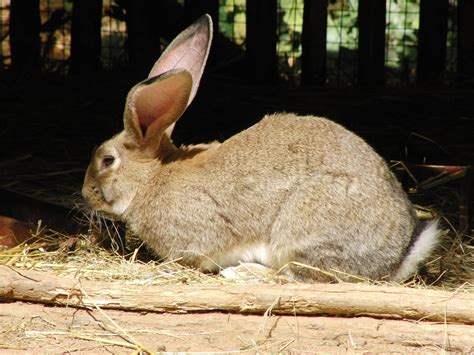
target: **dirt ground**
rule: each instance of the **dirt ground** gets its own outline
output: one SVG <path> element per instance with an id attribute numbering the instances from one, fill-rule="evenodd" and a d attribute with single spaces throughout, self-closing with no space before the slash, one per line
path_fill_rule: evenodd
<path id="1" fill-rule="evenodd" d="M 149 351 L 158 352 L 162 351 L 177 352 L 202 351 L 229 352 L 239 351 L 258 352 L 276 352 L 283 351 L 292 353 L 321 352 L 398 352 L 402 353 L 418 351 L 438 352 L 443 350 L 467 352 L 474 350 L 474 330 L 468 335 L 460 326 L 429 323 L 408 322 L 393 320 L 378 320 L 366 317 L 347 318 L 289 316 L 260 316 L 216 313 L 196 314 L 172 314 L 138 313 L 107 310 L 102 313 L 98 311 L 48 306 L 39 304 L 13 302 L 0 304 L 0 354 L 47 353 L 77 353 L 86 354 L 109 353 L 131 353 L 135 349 L 132 338 Z"/>

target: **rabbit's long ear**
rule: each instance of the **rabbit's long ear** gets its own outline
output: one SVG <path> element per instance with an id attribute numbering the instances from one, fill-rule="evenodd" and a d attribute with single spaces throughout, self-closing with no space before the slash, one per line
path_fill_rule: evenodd
<path id="1" fill-rule="evenodd" d="M 169 45 L 154 65 L 149 74 L 149 77 L 154 77 L 172 70 L 186 70 L 192 75 L 192 86 L 191 93 L 188 99 L 187 106 L 191 103 L 195 96 L 201 79 L 208 56 L 212 40 L 213 33 L 212 20 L 210 16 L 206 14 L 201 17 L 176 37 Z M 174 122 L 167 130 L 166 132 L 170 137 L 174 126 Z"/>
<path id="2" fill-rule="evenodd" d="M 193 85 L 191 74 L 187 71 L 183 70 L 171 70 L 159 76 L 147 80 L 135 86 L 128 95 L 124 115 L 124 125 L 125 131 L 133 144 L 143 149 L 148 153 L 152 155 L 156 155 L 163 135 L 165 131 L 169 126 L 174 124 L 184 112 L 187 106 Z"/>

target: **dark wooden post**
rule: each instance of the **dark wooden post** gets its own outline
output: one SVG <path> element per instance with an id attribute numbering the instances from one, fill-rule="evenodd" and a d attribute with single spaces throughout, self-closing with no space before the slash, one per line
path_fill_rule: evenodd
<path id="1" fill-rule="evenodd" d="M 148 72 L 161 53 L 160 46 L 160 33 L 158 25 L 157 16 L 159 9 L 160 1 L 150 0 L 131 0 L 126 2 L 126 19 L 128 38 L 127 44 L 128 46 L 129 59 L 132 66 L 136 71 L 138 75 L 145 76 Z"/>
<path id="2" fill-rule="evenodd" d="M 101 40 L 101 25 L 103 0 L 75 0 L 73 4 L 71 35 L 71 70 L 73 74 L 80 74 L 82 75 L 95 72 L 100 68 Z"/>
<path id="3" fill-rule="evenodd" d="M 324 85 L 326 78 L 326 45 L 328 5 L 328 0 L 304 0 L 304 7 L 302 41 L 302 85 L 306 86 L 317 85 Z"/>
<path id="4" fill-rule="evenodd" d="M 277 0 L 247 0 L 246 5 L 246 53 L 249 65 L 249 76 L 259 83 L 272 83 L 276 81 L 277 77 L 277 55 L 276 51 L 277 35 Z"/>
<path id="5" fill-rule="evenodd" d="M 358 83 L 361 85 L 383 85 L 385 81 L 385 42 L 386 12 L 386 1 L 380 0 L 360 0 L 358 14 L 359 37 L 358 46 Z"/>
<path id="6" fill-rule="evenodd" d="M 470 0 L 458 0 L 458 27 L 457 31 L 458 49 L 458 68 L 457 68 L 460 80 L 474 80 L 474 1 Z"/>
<path id="7" fill-rule="evenodd" d="M 219 16 L 219 0 L 185 0 L 184 4 L 185 12 L 185 17 L 186 23 L 190 24 L 198 18 L 207 13 L 210 15 L 213 21 L 213 29 L 216 34 L 218 30 Z"/>
<path id="8" fill-rule="evenodd" d="M 418 40 L 417 80 L 419 82 L 433 81 L 439 79 L 445 68 L 448 15 L 448 0 L 420 0 L 420 24 Z"/>
<path id="9" fill-rule="evenodd" d="M 9 27 L 10 33 L 10 44 L 12 60 L 12 70 L 17 73 L 26 72 L 37 72 L 40 68 L 40 39 L 39 35 L 41 22 L 39 8 L 39 0 L 12 0 L 10 6 L 10 23 Z"/>

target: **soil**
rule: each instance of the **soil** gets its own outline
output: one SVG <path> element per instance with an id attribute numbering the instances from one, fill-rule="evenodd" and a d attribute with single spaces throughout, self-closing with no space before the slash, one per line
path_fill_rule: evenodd
<path id="1" fill-rule="evenodd" d="M 154 352 L 165 351 L 179 352 L 200 351 L 228 352 L 232 351 L 265 352 L 287 351 L 291 353 L 314 352 L 390 352 L 437 351 L 444 350 L 463 351 L 473 350 L 466 347 L 450 348 L 450 336 L 472 338 L 474 334 L 460 334 L 456 325 L 441 326 L 429 323 L 405 322 L 394 320 L 378 320 L 366 317 L 350 318 L 287 316 L 261 316 L 217 313 L 195 314 L 171 314 L 139 313 L 107 310 L 103 311 L 55 307 L 38 304 L 13 302 L 0 304 L 0 354 L 47 353 L 77 353 L 86 354 L 109 353 L 131 353 L 134 347 L 128 336 L 132 337 L 146 349 Z M 414 335 L 415 328 L 426 327 L 430 336 L 422 339 Z M 405 341 L 399 342 L 401 336 Z M 128 335 L 121 336 L 125 331 Z"/>

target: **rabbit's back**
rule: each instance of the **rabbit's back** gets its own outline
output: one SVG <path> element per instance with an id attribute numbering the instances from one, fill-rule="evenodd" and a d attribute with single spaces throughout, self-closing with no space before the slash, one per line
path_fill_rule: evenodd
<path id="1" fill-rule="evenodd" d="M 359 137 L 333 121 L 324 118 L 311 116 L 298 116 L 294 114 L 276 114 L 266 116 L 257 124 L 225 141 L 219 149 L 219 157 L 230 164 L 245 166 L 249 169 L 259 170 L 272 171 L 285 170 L 289 175 L 300 174 L 305 175 L 309 172 L 325 170 L 329 172 L 360 175 L 360 171 L 368 169 L 370 173 L 376 174 L 381 167 L 385 168 L 386 164 L 381 157 L 374 152 L 372 148 Z M 368 178 L 373 174 L 367 174 Z"/>

